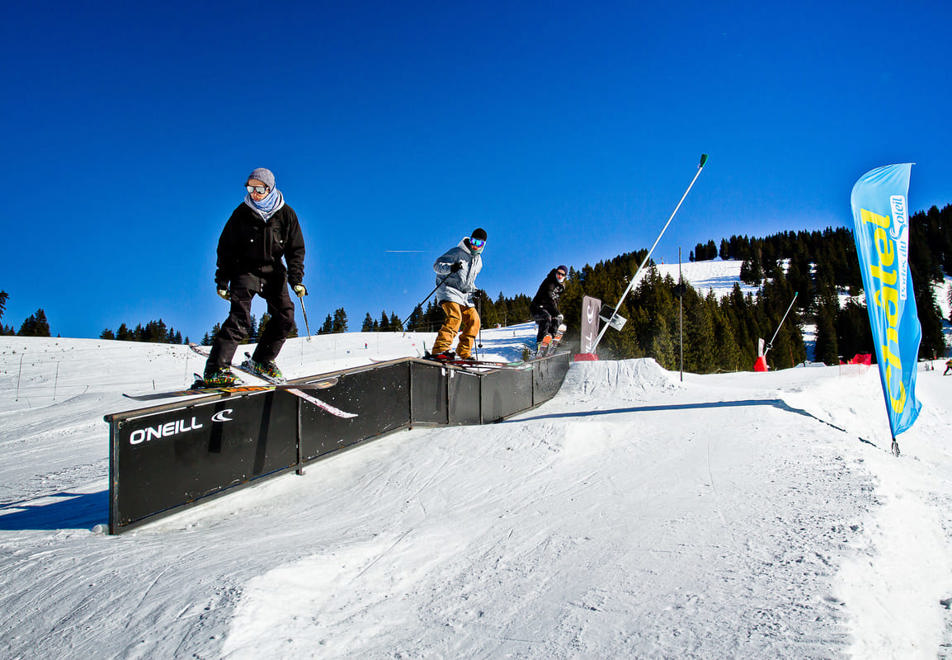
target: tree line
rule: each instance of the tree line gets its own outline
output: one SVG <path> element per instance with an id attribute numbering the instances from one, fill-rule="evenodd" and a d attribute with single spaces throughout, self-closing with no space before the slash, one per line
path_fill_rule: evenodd
<path id="1" fill-rule="evenodd" d="M 793 325 L 801 330 L 804 322 L 815 322 L 817 330 L 814 360 L 834 365 L 841 357 L 849 358 L 858 353 L 875 353 L 863 293 L 862 279 L 852 232 L 849 228 L 828 228 L 822 231 L 783 232 L 763 238 L 736 236 L 722 240 L 716 254 L 712 252 L 713 241 L 696 245 L 690 256 L 693 262 L 717 257 L 742 260 L 741 279 L 748 284 L 765 286 L 758 298 L 768 295 L 781 284 L 799 293 Z M 952 273 L 952 204 L 940 209 L 934 206 L 927 211 L 919 211 L 910 217 L 909 263 L 922 333 L 919 355 L 924 359 L 945 355 L 946 349 L 942 328 L 942 315 L 934 296 L 932 285 L 943 282 L 946 273 Z M 775 346 L 768 358 L 780 359 Z"/>
<path id="2" fill-rule="evenodd" d="M 100 339 L 175 344 L 186 344 L 190 341 L 187 336 L 183 339 L 182 333 L 171 327 L 167 327 L 162 319 L 148 321 L 144 326 L 140 324 L 131 329 L 123 322 L 115 332 L 107 328 L 100 335 Z"/>
<path id="3" fill-rule="evenodd" d="M 665 369 L 677 369 L 680 357 L 680 326 L 683 322 L 684 369 L 698 373 L 750 369 L 756 356 L 758 339 L 776 336 L 767 359 L 772 368 L 789 368 L 807 359 L 802 330 L 806 323 L 816 324 L 815 360 L 831 364 L 859 353 L 874 353 L 853 235 L 848 227 L 811 231 L 787 231 L 764 237 L 738 236 L 697 244 L 690 254 L 691 262 L 720 258 L 742 261 L 741 280 L 760 289 L 755 293 L 743 293 L 738 284 L 724 299 L 698 292 L 689 284 L 681 286 L 670 276 L 662 277 L 650 261 L 648 270 L 618 312 L 628 320 L 622 331 L 608 330 L 599 348 L 601 353 L 618 358 L 654 357 Z M 922 334 L 919 357 L 930 358 L 946 354 L 941 315 L 931 285 L 942 282 L 946 273 L 952 273 L 952 204 L 911 215 L 909 259 Z M 646 254 L 644 250 L 625 254 L 578 269 L 570 268 L 560 306 L 569 329 L 566 341 L 578 341 L 582 298 L 587 294 L 614 306 Z M 425 307 L 417 306 L 405 320 L 385 310 L 376 317 L 367 312 L 359 329 L 364 332 L 436 331 L 443 322 L 443 310 L 431 300 Z M 501 291 L 495 299 L 480 290 L 475 297 L 484 327 L 512 325 L 530 320 L 529 295 L 505 296 Z M 180 343 L 189 341 L 159 319 L 131 329 L 124 324 L 115 331 L 103 330 L 102 339 Z M 14 333 L 12 327 L 0 324 L 0 333 L 49 337 L 51 329 L 41 308 Z M 328 316 L 316 332 L 326 334 L 350 331 L 346 310 L 341 307 Z M 256 320 L 246 341 L 254 343 L 269 320 L 267 314 Z M 201 341 L 209 345 L 221 326 L 216 325 Z M 784 324 L 779 324 L 796 292 L 796 303 Z M 0 291 L 0 320 L 8 299 L 6 292 Z"/>

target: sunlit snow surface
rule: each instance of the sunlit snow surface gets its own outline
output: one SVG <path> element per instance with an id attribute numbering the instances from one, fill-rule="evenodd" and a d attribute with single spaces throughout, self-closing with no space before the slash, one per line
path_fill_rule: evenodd
<path id="1" fill-rule="evenodd" d="M 114 537 L 90 531 L 107 520 L 108 429 L 101 416 L 138 406 L 120 393 L 186 386 L 202 360 L 185 347 L 87 340 L 0 337 L 0 657 L 86 658 L 485 657 L 943 657 L 952 651 L 952 375 L 920 370 L 918 393 L 925 407 L 917 424 L 900 438 L 902 458 L 894 459 L 876 370 L 825 368 L 702 376 L 666 372 L 650 360 L 574 364 L 555 399 L 502 424 L 400 432 L 264 483 Z M 434 335 L 350 334 L 290 340 L 278 361 L 287 375 L 301 376 L 418 352 Z M 528 324 L 482 333 L 486 356 L 514 358 L 535 329 Z"/>

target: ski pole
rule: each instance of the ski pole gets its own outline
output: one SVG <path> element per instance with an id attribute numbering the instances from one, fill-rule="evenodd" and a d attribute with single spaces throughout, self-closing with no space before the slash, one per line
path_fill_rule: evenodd
<path id="1" fill-rule="evenodd" d="M 410 314 L 411 315 L 417 308 L 421 308 L 422 312 L 422 306 L 439 288 L 449 278 L 452 273 L 449 273 L 441 279 L 430 293 L 414 307 Z M 409 319 L 409 316 L 403 318 Z M 408 332 L 411 329 L 407 328 Z"/>
<path id="2" fill-rule="evenodd" d="M 478 333 L 477 349 L 476 354 L 478 360 L 479 354 L 479 349 L 483 348 L 482 339 L 482 315 L 481 311 L 482 303 L 482 297 L 478 288 L 474 293 L 474 295 L 478 296 L 477 301 L 477 314 L 479 318 L 480 327 Z"/>
<path id="3" fill-rule="evenodd" d="M 636 283 L 639 275 L 677 212 L 699 176 L 709 155 L 702 153 L 696 174 L 682 196 L 674 210 L 662 229 L 654 243 L 631 279 L 615 308 L 610 319 L 614 318 L 625 299 Z M 602 328 L 592 347 L 591 352 L 595 353 L 598 345 L 610 325 L 607 322 Z"/>
<path id="4" fill-rule="evenodd" d="M 308 321 L 305 306 L 303 302 L 303 296 L 300 296 L 299 299 L 301 306 L 303 316 L 307 333 L 307 341 L 310 342 L 311 340 L 311 333 L 310 333 Z"/>

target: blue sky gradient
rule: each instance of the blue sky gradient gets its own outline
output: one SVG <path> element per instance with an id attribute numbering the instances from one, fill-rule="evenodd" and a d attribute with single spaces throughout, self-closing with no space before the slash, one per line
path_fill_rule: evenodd
<path id="1" fill-rule="evenodd" d="M 952 78 L 947 41 L 952 9 L 948 3 L 666 3 L 426 3 L 202 3 L 162 6 L 133 3 L 39 3 L 14 3 L 0 28 L 0 53 L 5 63 L 5 92 L 0 102 L 6 195 L 0 215 L 4 235 L 0 287 L 10 295 L 2 322 L 17 327 L 38 308 L 44 308 L 55 335 L 82 337 L 159 318 L 195 340 L 225 318 L 227 307 L 214 293 L 215 246 L 223 224 L 243 196 L 245 175 L 257 166 L 269 167 L 301 221 L 307 243 L 307 306 L 312 329 L 342 306 L 356 330 L 367 312 L 406 315 L 433 286 L 432 261 L 478 225 L 490 234 L 478 283 L 492 295 L 532 293 L 549 269 L 562 262 L 577 267 L 651 245 L 706 152 L 711 159 L 655 254 L 669 263 L 707 239 L 849 225 L 851 185 L 866 171 L 884 164 L 915 161 L 909 194 L 912 211 L 952 203 L 949 114 Z"/>

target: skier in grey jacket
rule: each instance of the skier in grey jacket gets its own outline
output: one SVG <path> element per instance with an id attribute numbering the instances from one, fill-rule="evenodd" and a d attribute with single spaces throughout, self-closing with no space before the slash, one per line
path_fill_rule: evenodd
<path id="1" fill-rule="evenodd" d="M 438 359 L 449 359 L 453 357 L 449 350 L 459 332 L 458 357 L 471 360 L 473 347 L 480 327 L 480 320 L 475 307 L 474 295 L 477 290 L 473 283 L 482 267 L 481 253 L 486 243 L 487 235 L 484 229 L 478 228 L 456 246 L 437 259 L 433 266 L 439 287 L 435 298 L 447 316 L 433 345 L 431 355 Z"/>

